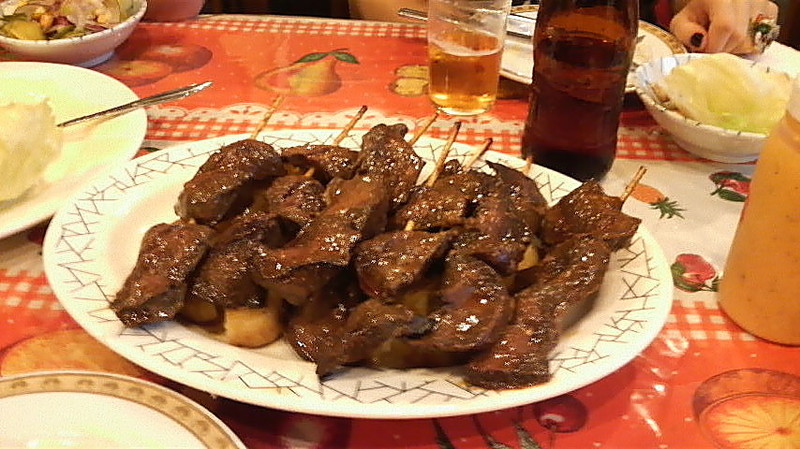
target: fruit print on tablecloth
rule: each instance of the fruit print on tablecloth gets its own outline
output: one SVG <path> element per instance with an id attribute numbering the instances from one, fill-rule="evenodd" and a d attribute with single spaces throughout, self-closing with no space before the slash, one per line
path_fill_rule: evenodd
<path id="1" fill-rule="evenodd" d="M 677 256 L 671 267 L 673 282 L 676 288 L 686 292 L 717 291 L 720 279 L 715 268 L 700 255 L 683 253 Z"/>
<path id="2" fill-rule="evenodd" d="M 709 175 L 709 179 L 713 182 L 716 187 L 711 193 L 712 196 L 718 196 L 722 199 L 734 202 L 744 202 L 749 194 L 751 178 L 739 172 L 725 171 L 719 171 Z"/>
<path id="3" fill-rule="evenodd" d="M 336 66 L 338 62 L 353 64 L 359 64 L 358 59 L 346 49 L 342 48 L 323 52 L 308 53 L 289 65 L 277 67 L 262 72 L 255 77 L 254 83 L 258 88 L 275 92 L 284 95 L 294 95 L 312 97 L 327 95 L 335 92 L 341 88 L 342 82 L 340 75 L 336 72 Z"/>
<path id="4" fill-rule="evenodd" d="M 202 67 L 209 63 L 213 56 L 212 52 L 208 48 L 194 44 L 168 43 L 162 43 L 144 47 L 140 50 L 132 50 L 133 46 L 123 47 L 120 51 L 118 56 L 97 67 L 98 70 L 116 79 L 130 87 L 137 87 L 153 83 L 162 79 L 173 73 L 179 73 L 197 69 Z"/>

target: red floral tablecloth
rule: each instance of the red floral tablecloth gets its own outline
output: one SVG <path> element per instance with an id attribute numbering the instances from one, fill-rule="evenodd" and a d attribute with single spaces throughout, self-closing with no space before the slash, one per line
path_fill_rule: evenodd
<path id="1" fill-rule="evenodd" d="M 800 448 L 800 399 L 781 386 L 798 382 L 800 349 L 772 344 L 752 337 L 730 321 L 716 306 L 716 288 L 743 202 L 747 197 L 752 165 L 724 165 L 695 158 L 678 147 L 631 99 L 620 133 L 618 159 L 603 184 L 610 191 L 620 191 L 641 164 L 649 171 L 626 205 L 626 211 L 641 218 L 662 247 L 672 267 L 675 301 L 667 323 L 653 343 L 631 362 L 605 378 L 573 392 L 539 403 L 472 416 L 400 421 L 321 417 L 261 408 L 211 396 L 148 373 L 90 339 L 57 302 L 42 272 L 41 243 L 46 224 L 0 241 L 0 376 L 50 369 L 89 369 L 111 371 L 147 378 L 171 386 L 208 407 L 253 448 L 291 447 L 584 448 L 712 448 L 715 441 L 736 441 L 725 448 Z M 363 103 L 370 109 L 357 128 L 363 130 L 376 123 L 401 121 L 413 126 L 434 112 L 424 95 L 425 29 L 417 25 L 279 17 L 217 16 L 177 23 L 143 23 L 111 60 L 95 68 L 130 85 L 140 97 L 209 78 L 215 87 L 182 101 L 148 108 L 149 126 L 142 152 L 157 151 L 174 143 L 253 131 L 277 94 L 287 98 L 270 121 L 269 127 L 340 129 Z M 527 106 L 518 85 L 504 86 L 505 96 L 489 114 L 465 121 L 458 140 L 475 145 L 492 136 L 494 150 L 516 154 Z M 436 137 L 445 137 L 453 120 L 441 119 L 429 131 Z M 310 81 L 291 80 L 302 69 Z"/>

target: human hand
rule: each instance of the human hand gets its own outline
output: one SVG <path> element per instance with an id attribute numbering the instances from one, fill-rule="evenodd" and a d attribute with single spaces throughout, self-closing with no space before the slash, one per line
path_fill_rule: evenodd
<path id="1" fill-rule="evenodd" d="M 712 53 L 723 52 L 728 52 L 736 54 L 746 54 L 758 51 L 758 47 L 754 45 L 753 38 L 750 31 L 750 25 L 759 15 L 768 19 L 777 19 L 778 13 L 778 6 L 773 2 L 766 0 L 689 0 L 685 7 L 675 15 L 670 24 L 670 29 L 674 35 L 692 51 Z"/>

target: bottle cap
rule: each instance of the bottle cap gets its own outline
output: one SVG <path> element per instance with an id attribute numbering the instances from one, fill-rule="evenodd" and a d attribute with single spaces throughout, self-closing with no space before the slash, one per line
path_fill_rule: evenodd
<path id="1" fill-rule="evenodd" d="M 789 101 L 787 105 L 787 113 L 791 115 L 795 120 L 800 121 L 800 75 L 796 76 L 792 86 L 792 89 Z"/>

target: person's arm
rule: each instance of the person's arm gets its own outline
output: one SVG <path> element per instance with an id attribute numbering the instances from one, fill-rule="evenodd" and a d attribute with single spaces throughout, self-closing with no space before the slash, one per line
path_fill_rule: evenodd
<path id="1" fill-rule="evenodd" d="M 767 0 L 676 0 L 679 10 L 670 23 L 670 29 L 675 36 L 690 49 L 694 51 L 711 53 L 726 52 L 742 54 L 756 51 L 750 29 L 751 23 L 759 17 L 774 20 L 778 17 L 778 8 L 776 4 Z M 685 5 L 679 4 L 685 1 Z"/>

